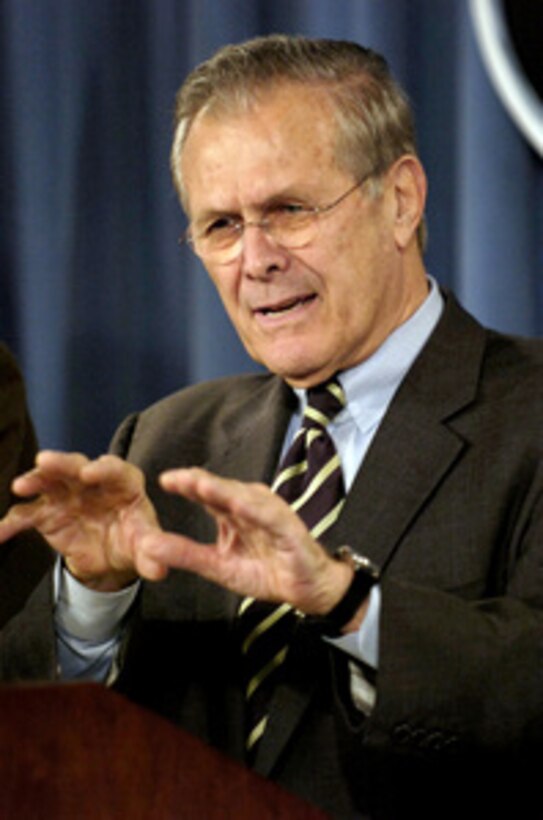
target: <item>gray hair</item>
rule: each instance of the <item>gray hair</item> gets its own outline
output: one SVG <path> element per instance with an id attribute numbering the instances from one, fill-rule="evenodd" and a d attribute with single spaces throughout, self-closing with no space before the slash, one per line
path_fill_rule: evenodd
<path id="1" fill-rule="evenodd" d="M 178 92 L 174 117 L 175 132 L 171 155 L 171 165 L 174 182 L 183 201 L 184 197 L 181 163 L 183 146 L 195 117 L 201 113 L 225 114 L 250 108 L 261 93 L 284 82 L 314 85 L 323 89 L 329 94 L 337 126 L 336 159 L 339 168 L 360 179 L 370 171 L 377 179 L 403 154 L 417 154 L 413 117 L 407 97 L 393 77 L 384 56 L 353 42 L 282 35 L 271 35 L 223 47 L 211 58 L 194 69 Z M 426 238 L 425 224 L 423 220 L 418 230 L 419 247 L 424 250 Z M 380 192 L 377 184 L 373 193 Z"/>

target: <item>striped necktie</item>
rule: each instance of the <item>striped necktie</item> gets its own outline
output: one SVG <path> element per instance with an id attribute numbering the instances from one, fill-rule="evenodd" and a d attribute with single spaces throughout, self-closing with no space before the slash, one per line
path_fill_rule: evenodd
<path id="1" fill-rule="evenodd" d="M 272 489 L 287 501 L 302 519 L 315 539 L 323 540 L 339 516 L 345 500 L 345 493 L 340 461 L 333 442 L 326 429 L 331 420 L 342 410 L 346 402 L 344 393 L 336 378 L 329 382 L 309 389 L 301 426 L 279 467 Z M 296 619 L 295 612 L 289 604 L 273 604 L 246 597 L 241 603 L 238 614 L 244 674 L 246 707 L 246 758 L 249 764 L 254 762 L 257 745 L 265 730 L 268 720 L 268 708 L 272 693 L 280 678 L 281 667 L 287 655 L 290 640 Z"/>

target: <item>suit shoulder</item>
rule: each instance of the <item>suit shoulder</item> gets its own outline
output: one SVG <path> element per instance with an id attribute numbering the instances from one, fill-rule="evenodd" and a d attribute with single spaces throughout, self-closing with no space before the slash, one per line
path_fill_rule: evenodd
<path id="1" fill-rule="evenodd" d="M 490 384 L 494 385 L 495 389 L 507 392 L 520 389 L 535 391 L 536 395 L 543 397 L 543 340 L 503 334 L 492 330 L 488 330 L 483 369 L 483 375 Z"/>
<path id="2" fill-rule="evenodd" d="M 155 448 L 163 452 L 167 446 L 182 439 L 185 444 L 214 440 L 218 431 L 227 428 L 231 419 L 248 419 L 257 407 L 262 407 L 282 389 L 280 379 L 267 374 L 226 377 L 189 386 L 167 396 L 140 412 L 130 416 L 121 424 L 112 442 L 112 451 L 124 456 L 144 445 L 146 450 Z"/>
<path id="3" fill-rule="evenodd" d="M 199 419 L 208 414 L 213 414 L 220 408 L 222 412 L 230 407 L 235 408 L 252 397 L 268 390 L 276 378 L 267 374 L 257 375 L 251 374 L 225 377 L 199 383 L 183 388 L 161 399 L 147 408 L 139 414 L 142 420 L 149 418 L 157 421 L 160 417 L 181 416 L 185 425 L 192 419 Z"/>

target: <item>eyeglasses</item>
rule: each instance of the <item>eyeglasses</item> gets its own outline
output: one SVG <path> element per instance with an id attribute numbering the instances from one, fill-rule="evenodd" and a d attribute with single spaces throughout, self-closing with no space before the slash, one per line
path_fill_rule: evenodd
<path id="1" fill-rule="evenodd" d="M 332 211 L 358 189 L 374 174 L 372 170 L 330 204 L 310 207 L 294 202 L 279 202 L 268 207 L 261 219 L 244 221 L 227 215 L 219 216 L 195 234 L 191 228 L 179 238 L 180 243 L 187 242 L 198 256 L 205 262 L 217 264 L 226 264 L 234 260 L 242 251 L 244 231 L 249 227 L 257 227 L 261 229 L 279 245 L 288 249 L 300 249 L 311 243 L 317 234 L 319 217 Z"/>

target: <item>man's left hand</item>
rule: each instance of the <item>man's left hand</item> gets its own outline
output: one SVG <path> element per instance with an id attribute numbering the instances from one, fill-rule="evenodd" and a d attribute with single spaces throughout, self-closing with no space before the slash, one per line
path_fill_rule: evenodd
<path id="1" fill-rule="evenodd" d="M 148 560 L 145 566 L 156 567 L 156 572 L 148 575 L 149 580 L 163 576 L 165 568 L 180 568 L 194 572 L 241 595 L 276 602 L 286 602 L 308 615 L 327 614 L 341 598 L 352 580 L 352 568 L 330 557 L 321 545 L 313 539 L 305 525 L 284 500 L 272 492 L 266 485 L 221 478 L 200 468 L 170 470 L 161 476 L 161 484 L 166 491 L 179 494 L 196 503 L 200 503 L 217 522 L 217 538 L 215 543 L 204 545 L 184 536 L 163 532 L 149 533 L 142 540 L 138 548 Z"/>

